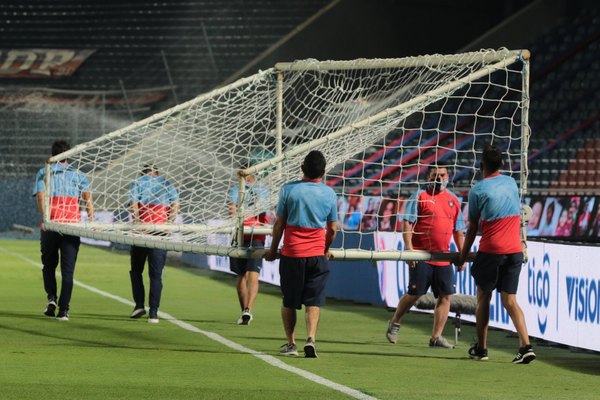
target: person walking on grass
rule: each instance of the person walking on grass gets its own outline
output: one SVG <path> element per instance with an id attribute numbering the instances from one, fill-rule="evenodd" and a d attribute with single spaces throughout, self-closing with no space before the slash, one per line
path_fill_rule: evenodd
<path id="1" fill-rule="evenodd" d="M 236 286 L 238 299 L 242 313 L 237 321 L 237 325 L 249 325 L 253 319 L 253 306 L 259 290 L 259 276 L 262 266 L 262 259 L 240 258 L 230 257 L 230 270 L 237 275 Z M 258 202 L 267 200 L 269 192 L 267 187 L 257 183 L 253 175 L 246 176 L 246 182 L 244 194 L 244 204 L 245 208 L 254 206 Z M 249 248 L 264 248 L 265 240 L 265 235 L 248 234 L 243 236 L 243 246 Z M 234 218 L 237 214 L 237 205 L 239 193 L 238 185 L 234 185 L 229 194 L 229 214 Z M 261 226 L 267 223 L 268 216 L 266 212 L 263 212 L 258 215 L 248 218 L 244 221 L 244 226 Z"/>
<path id="2" fill-rule="evenodd" d="M 66 223 L 79 223 L 81 218 L 80 201 L 84 203 L 89 222 L 94 220 L 94 208 L 89 181 L 84 174 L 65 160 L 61 162 L 52 164 L 50 168 L 50 186 L 51 190 L 50 199 L 46 201 L 46 168 L 41 168 L 37 173 L 33 194 L 36 199 L 37 207 L 42 217 L 40 242 L 41 246 L 42 271 L 45 291 L 47 295 L 47 303 L 44 315 L 54 318 L 58 306 L 58 312 L 56 318 L 61 321 L 69 321 L 70 300 L 72 295 L 74 274 L 80 243 L 79 237 L 46 230 L 43 220 L 47 203 L 49 207 L 49 220 L 53 222 Z M 69 143 L 63 140 L 57 140 L 52 145 L 51 152 L 53 157 L 70 149 Z M 61 271 L 61 295 L 57 298 L 57 284 L 55 272 L 60 259 Z"/>
<path id="3" fill-rule="evenodd" d="M 520 231 L 521 223 L 520 217 L 521 211 L 518 189 L 514 179 L 499 173 L 499 169 L 503 166 L 502 154 L 496 147 L 489 144 L 484 147 L 481 158 L 481 164 L 483 179 L 471 188 L 468 198 L 469 208 L 468 227 L 464 245 L 455 264 L 463 265 L 470 249 L 473 244 L 480 226 L 482 230 L 479 246 L 471 271 L 477 287 L 476 328 L 478 341 L 468 351 L 470 358 L 476 360 L 488 360 L 487 337 L 490 314 L 490 305 L 493 289 L 498 290 L 501 294 L 501 300 L 511 319 L 519 337 L 519 349 L 512 362 L 516 364 L 527 364 L 537 358 L 530 343 L 524 315 L 517 301 L 516 296 L 523 259 Z"/>
<path id="4" fill-rule="evenodd" d="M 304 175 L 302 180 L 285 184 L 280 191 L 276 220 L 273 229 L 273 238 L 271 246 L 265 253 L 264 257 L 268 262 L 276 259 L 279 244 L 284 233 L 284 242 L 280 258 L 280 272 L 283 301 L 281 312 L 287 343 L 283 345 L 279 354 L 283 356 L 299 356 L 296 343 L 295 328 L 297 320 L 296 313 L 304 304 L 307 337 L 304 347 L 304 355 L 308 358 L 317 358 L 316 342 L 317 330 L 320 318 L 320 307 L 325 304 L 324 290 L 329 273 L 327 262 L 330 257 L 329 248 L 335 237 L 337 226 L 337 199 L 334 191 L 322 182 L 325 173 L 326 161 L 321 151 L 310 151 L 300 166 Z"/>
<path id="5" fill-rule="evenodd" d="M 131 185 L 129 199 L 134 223 L 147 224 L 156 224 L 173 223 L 179 210 L 178 193 L 174 185 L 160 175 L 158 170 L 154 165 L 148 164 L 143 167 L 141 174 Z M 148 323 L 159 323 L 158 314 L 163 286 L 162 281 L 162 274 L 166 262 L 167 250 L 150 248 L 132 245 L 130 251 L 130 277 L 135 305 L 130 317 L 136 319 L 146 314 L 145 305 L 145 291 L 142 274 L 147 259 L 150 285 Z M 161 232 L 155 235 L 167 235 Z"/>
<path id="6" fill-rule="evenodd" d="M 408 199 L 403 225 L 403 236 L 406 250 L 423 250 L 431 252 L 448 252 L 450 248 L 450 241 L 453 236 L 459 252 L 462 248 L 464 224 L 461 212 L 460 201 L 455 194 L 446 189 L 449 178 L 448 166 L 438 164 L 430 166 L 428 170 L 428 185 L 426 190 L 418 190 Z M 449 313 L 451 297 L 455 292 L 454 268 L 449 262 L 437 261 L 409 261 L 409 283 L 407 293 L 402 296 L 392 318 L 388 323 L 386 337 L 390 343 L 396 343 L 400 325 L 401 319 L 427 290 L 431 287 L 437 301 L 434 313 L 434 319 L 431 337 L 429 341 L 429 347 L 448 348 L 454 348 L 442 335 Z M 464 266 L 457 270 L 462 271 Z"/>

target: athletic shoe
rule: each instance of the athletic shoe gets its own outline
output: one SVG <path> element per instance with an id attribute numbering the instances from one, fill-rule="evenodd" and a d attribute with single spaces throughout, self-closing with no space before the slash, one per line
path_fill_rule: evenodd
<path id="1" fill-rule="evenodd" d="M 534 353 L 531 345 L 526 345 L 526 346 L 519 348 L 519 349 L 515 357 L 512 361 L 513 364 L 528 364 L 532 361 L 536 359 L 536 357 L 535 353 Z"/>
<path id="2" fill-rule="evenodd" d="M 54 317 L 57 306 L 56 301 L 52 299 L 48 301 L 47 306 L 44 312 L 44 315 L 51 317 Z"/>
<path id="3" fill-rule="evenodd" d="M 397 340 L 397 336 L 400 328 L 400 324 L 393 323 L 391 319 L 388 323 L 388 326 L 386 336 L 389 342 L 395 344 Z"/>
<path id="4" fill-rule="evenodd" d="M 130 316 L 130 318 L 135 319 L 137 319 L 141 317 L 146 314 L 146 311 L 143 306 L 141 307 L 135 307 Z"/>
<path id="5" fill-rule="evenodd" d="M 450 344 L 444 337 L 440 336 L 438 338 L 429 340 L 429 347 L 436 347 L 452 349 L 454 348 L 454 345 Z"/>
<path id="6" fill-rule="evenodd" d="M 157 310 L 154 310 L 150 309 L 148 316 L 148 323 L 157 324 L 159 323 L 159 319 L 157 315 Z"/>
<path id="7" fill-rule="evenodd" d="M 247 307 L 242 313 L 240 317 L 237 322 L 239 326 L 240 325 L 249 325 L 253 318 L 253 317 L 249 309 Z"/>
<path id="8" fill-rule="evenodd" d="M 468 353 L 471 359 L 478 361 L 485 361 L 489 359 L 488 357 L 488 353 L 487 349 L 479 349 L 477 343 L 475 343 L 468 351 Z"/>
<path id="9" fill-rule="evenodd" d="M 280 349 L 279 355 L 286 356 L 297 356 L 299 355 L 296 344 L 285 344 L 281 346 L 281 351 Z"/>
<path id="10" fill-rule="evenodd" d="M 57 315 L 56 318 L 57 320 L 62 321 L 68 321 L 69 319 L 69 315 L 67 310 L 60 310 Z"/>
<path id="11" fill-rule="evenodd" d="M 304 346 L 304 350 L 305 358 L 316 358 L 318 357 L 314 340 L 313 341 L 312 337 L 308 337 L 306 341 Z"/>

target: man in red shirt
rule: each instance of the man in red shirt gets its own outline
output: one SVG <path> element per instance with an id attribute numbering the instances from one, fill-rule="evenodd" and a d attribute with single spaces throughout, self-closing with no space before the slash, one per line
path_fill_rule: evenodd
<path id="1" fill-rule="evenodd" d="M 452 235 L 460 252 L 462 248 L 464 223 L 461 213 L 460 202 L 456 196 L 445 188 L 449 178 L 448 167 L 440 165 L 433 165 L 429 168 L 427 190 L 418 190 L 409 198 L 403 223 L 403 236 L 406 250 L 422 250 L 434 252 L 448 252 Z M 453 348 L 442 335 L 448 316 L 451 296 L 455 291 L 454 269 L 449 262 L 432 261 L 422 262 L 409 261 L 409 285 L 407 293 L 401 298 L 393 317 L 389 322 L 386 337 L 392 343 L 396 343 L 402 317 L 430 287 L 437 299 L 432 334 L 429 343 L 429 347 Z M 461 267 L 459 272 L 465 268 Z"/>

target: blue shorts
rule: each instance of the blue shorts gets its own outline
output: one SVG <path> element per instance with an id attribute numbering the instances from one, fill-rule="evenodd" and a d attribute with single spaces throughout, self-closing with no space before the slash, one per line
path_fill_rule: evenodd
<path id="1" fill-rule="evenodd" d="M 262 259 L 240 258 L 236 258 L 230 257 L 230 270 L 238 275 L 243 275 L 247 272 L 255 272 L 260 273 L 262 266 Z M 262 248 L 265 246 L 263 241 L 252 240 L 254 241 L 244 241 L 244 247 Z"/>
<path id="2" fill-rule="evenodd" d="M 454 269 L 452 265 L 438 266 L 430 264 L 426 262 L 417 262 L 416 268 L 409 268 L 409 284 L 407 293 L 411 295 L 424 295 L 430 286 L 436 298 L 442 295 L 450 295 L 455 293 Z"/>
<path id="3" fill-rule="evenodd" d="M 301 309 L 303 304 L 306 306 L 321 306 L 325 305 L 325 287 L 329 274 L 329 270 L 327 266 L 327 261 L 324 256 L 300 258 L 296 258 L 281 256 L 279 268 L 281 289 L 283 296 L 283 306 L 287 308 Z"/>
<path id="4" fill-rule="evenodd" d="M 476 255 L 475 259 L 471 268 L 471 273 L 478 287 L 483 291 L 490 292 L 496 289 L 500 292 L 511 294 L 516 294 L 518 288 L 519 278 L 523 261 L 523 256 L 522 252 L 510 254 L 492 254 L 479 251 Z"/>

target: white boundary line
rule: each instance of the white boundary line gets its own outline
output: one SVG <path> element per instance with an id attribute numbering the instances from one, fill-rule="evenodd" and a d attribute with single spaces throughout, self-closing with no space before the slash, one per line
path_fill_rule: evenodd
<path id="1" fill-rule="evenodd" d="M 179 320 L 167 313 L 160 311 L 157 313 L 161 318 L 181 328 L 191 332 L 201 334 L 236 351 L 250 354 L 262 360 L 270 365 L 295 374 L 315 383 L 319 384 L 340 392 L 356 399 L 367 400 L 376 400 L 376 398 L 359 391 L 332 381 L 310 372 L 291 366 L 272 356 L 256 351 L 232 341 L 216 333 L 203 330 L 183 321 Z M 134 302 L 86 284 L 75 279 L 73 284 L 92 292 L 130 306 L 135 306 Z M 42 270 L 42 265 L 31 259 L 19 254 L 0 247 L 0 251 L 20 259 L 25 262 Z"/>

